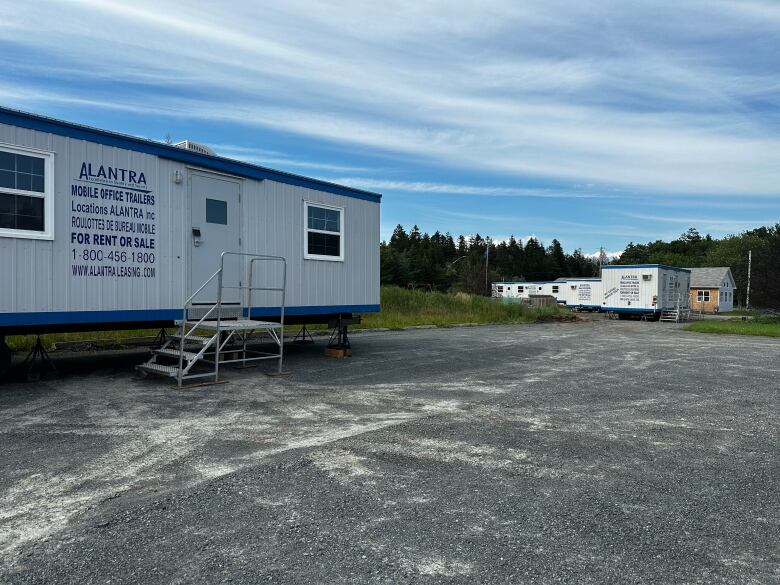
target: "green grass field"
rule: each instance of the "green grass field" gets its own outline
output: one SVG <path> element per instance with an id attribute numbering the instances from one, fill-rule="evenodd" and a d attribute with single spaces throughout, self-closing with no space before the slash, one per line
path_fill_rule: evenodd
<path id="1" fill-rule="evenodd" d="M 398 329 L 411 326 L 424 325 L 432 325 L 443 326 L 464 323 L 524 323 L 560 319 L 571 316 L 571 312 L 563 308 L 556 306 L 533 309 L 521 303 L 500 303 L 484 297 L 460 293 L 454 294 L 408 290 L 396 287 L 383 287 L 381 293 L 381 303 L 382 309 L 380 313 L 365 314 L 362 326 L 368 328 L 383 328 Z"/>
<path id="2" fill-rule="evenodd" d="M 525 323 L 563 319 L 571 316 L 571 312 L 563 308 L 556 306 L 533 309 L 519 303 L 503 304 L 477 295 L 436 293 L 409 290 L 396 287 L 381 287 L 381 313 L 363 314 L 363 322 L 358 328 L 379 328 L 400 329 L 411 326 L 428 325 L 443 326 L 465 323 L 481 324 L 494 323 Z M 54 343 L 65 341 L 81 341 L 110 346 L 130 337 L 155 337 L 160 330 L 125 330 L 113 331 L 48 334 L 42 337 L 45 346 L 50 349 Z M 8 346 L 17 351 L 30 350 L 36 337 L 30 336 L 12 336 L 7 339 Z M 324 326 L 312 326 L 311 329 L 324 329 Z M 290 330 L 297 328 L 290 325 Z"/>
<path id="3" fill-rule="evenodd" d="M 763 336 L 772 337 L 780 337 L 780 319 L 772 317 L 757 317 L 742 321 L 741 319 L 719 320 L 706 320 L 692 323 L 686 327 L 686 330 L 703 333 L 741 335 Z"/>

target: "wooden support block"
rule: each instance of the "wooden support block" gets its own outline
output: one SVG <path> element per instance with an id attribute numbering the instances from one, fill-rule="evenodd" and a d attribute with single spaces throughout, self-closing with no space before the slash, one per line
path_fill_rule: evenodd
<path id="1" fill-rule="evenodd" d="M 326 347 L 324 352 L 326 356 L 330 357 L 334 357 L 340 359 L 352 356 L 352 352 L 351 348 L 338 348 Z"/>

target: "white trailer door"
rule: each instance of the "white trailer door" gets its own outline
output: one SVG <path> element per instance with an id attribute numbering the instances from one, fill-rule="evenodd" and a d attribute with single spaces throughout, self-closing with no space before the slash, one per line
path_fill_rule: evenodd
<path id="1" fill-rule="evenodd" d="M 190 176 L 191 222 L 190 287 L 190 293 L 194 292 L 219 269 L 221 253 L 225 251 L 240 252 L 240 183 L 229 178 L 220 176 L 203 175 L 198 173 Z M 240 286 L 241 274 L 239 267 L 243 265 L 238 256 L 228 256 L 225 260 L 225 269 L 223 273 L 223 286 L 230 287 Z M 195 298 L 195 303 L 215 303 L 217 299 L 217 278 Z M 237 304 L 240 300 L 240 290 L 233 288 L 223 289 L 223 302 Z"/>

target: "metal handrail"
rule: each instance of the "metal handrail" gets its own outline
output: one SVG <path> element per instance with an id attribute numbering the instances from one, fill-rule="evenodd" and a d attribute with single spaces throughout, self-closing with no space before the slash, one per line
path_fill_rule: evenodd
<path id="1" fill-rule="evenodd" d="M 184 301 L 184 305 L 189 304 L 195 297 L 199 293 L 220 273 L 222 272 L 222 265 L 219 270 L 218 270 L 206 281 L 188 298 Z"/>
<path id="2" fill-rule="evenodd" d="M 252 292 L 258 290 L 281 292 L 280 323 L 280 333 L 278 338 L 279 348 L 279 373 L 282 373 L 284 334 L 284 322 L 286 295 L 286 281 L 287 263 L 285 258 L 280 256 L 271 256 L 240 252 L 223 251 L 220 256 L 220 268 L 183 302 L 183 308 L 181 334 L 179 340 L 179 363 L 177 381 L 181 388 L 184 356 L 184 347 L 187 338 L 216 310 L 216 332 L 214 337 L 217 341 L 215 348 L 215 381 L 218 381 L 219 371 L 219 355 L 221 348 L 220 344 L 222 315 L 222 294 L 224 289 L 247 290 L 245 297 L 247 302 L 246 313 L 246 318 L 251 320 Z M 282 287 L 252 287 L 254 261 L 274 261 L 283 263 Z M 209 308 L 191 329 L 186 331 L 187 312 L 196 296 L 217 278 L 217 302 Z M 224 263 L 226 256 L 241 256 L 250 258 L 247 285 L 231 286 L 223 285 Z"/>
<path id="3" fill-rule="evenodd" d="M 280 320 L 279 347 L 280 355 L 278 369 L 278 373 L 282 375 L 284 339 L 284 324 L 286 300 L 286 281 L 287 265 L 286 258 L 279 256 L 266 256 L 256 255 L 250 259 L 248 284 L 250 287 L 248 290 L 248 317 L 251 318 L 252 298 L 252 294 L 253 290 L 264 290 L 281 292 Z M 254 261 L 282 262 L 282 289 L 275 288 L 257 287 L 256 289 L 251 287 L 253 277 Z"/>
<path id="4" fill-rule="evenodd" d="M 182 376 L 185 342 L 190 333 L 196 330 L 199 325 L 211 314 L 215 307 L 213 305 L 189 332 L 186 330 L 187 312 L 190 304 L 199 293 L 219 275 L 221 281 L 222 265 L 220 268 L 183 302 L 183 307 L 181 333 L 179 340 L 179 359 L 177 375 L 177 384 L 181 388 L 182 380 Z"/>
<path id="5" fill-rule="evenodd" d="M 255 290 L 263 290 L 281 292 L 280 319 L 279 348 L 280 354 L 278 368 L 278 373 L 282 373 L 284 339 L 284 323 L 286 296 L 286 283 L 287 263 L 286 258 L 279 256 L 254 254 L 245 252 L 226 252 L 221 253 L 221 268 L 224 268 L 224 257 L 227 255 L 242 256 L 250 258 L 247 282 L 246 286 L 240 288 L 247 289 L 247 298 L 246 317 L 251 320 L 252 298 L 252 292 Z M 282 287 L 253 287 L 254 265 L 255 261 L 281 262 L 283 270 L 282 277 Z M 220 292 L 219 304 L 221 308 L 221 290 Z M 218 320 L 218 332 L 221 323 Z"/>

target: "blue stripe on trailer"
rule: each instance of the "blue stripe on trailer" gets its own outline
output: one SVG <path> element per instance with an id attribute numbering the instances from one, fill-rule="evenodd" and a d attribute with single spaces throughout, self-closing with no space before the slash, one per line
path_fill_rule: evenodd
<path id="1" fill-rule="evenodd" d="M 123 323 L 165 321 L 172 321 L 182 318 L 182 309 L 169 309 L 94 311 L 27 312 L 23 313 L 0 313 L 0 327 L 25 326 L 65 325 L 82 325 L 106 323 Z M 342 313 L 357 313 L 380 312 L 380 305 L 334 305 L 330 306 L 311 306 L 285 307 L 285 314 L 290 316 L 323 315 Z M 252 317 L 268 317 L 279 316 L 280 311 L 279 307 L 252 307 L 251 312 Z"/>
<path id="2" fill-rule="evenodd" d="M 605 312 L 613 312 L 636 313 L 661 313 L 662 309 L 633 308 L 618 307 L 601 307 L 601 310 Z"/>
<path id="3" fill-rule="evenodd" d="M 357 313 L 380 312 L 380 305 L 345 305 L 337 306 L 305 307 L 285 307 L 285 315 L 294 316 L 346 313 Z M 280 307 L 252 307 L 250 313 L 251 317 L 276 317 L 280 316 Z"/>

